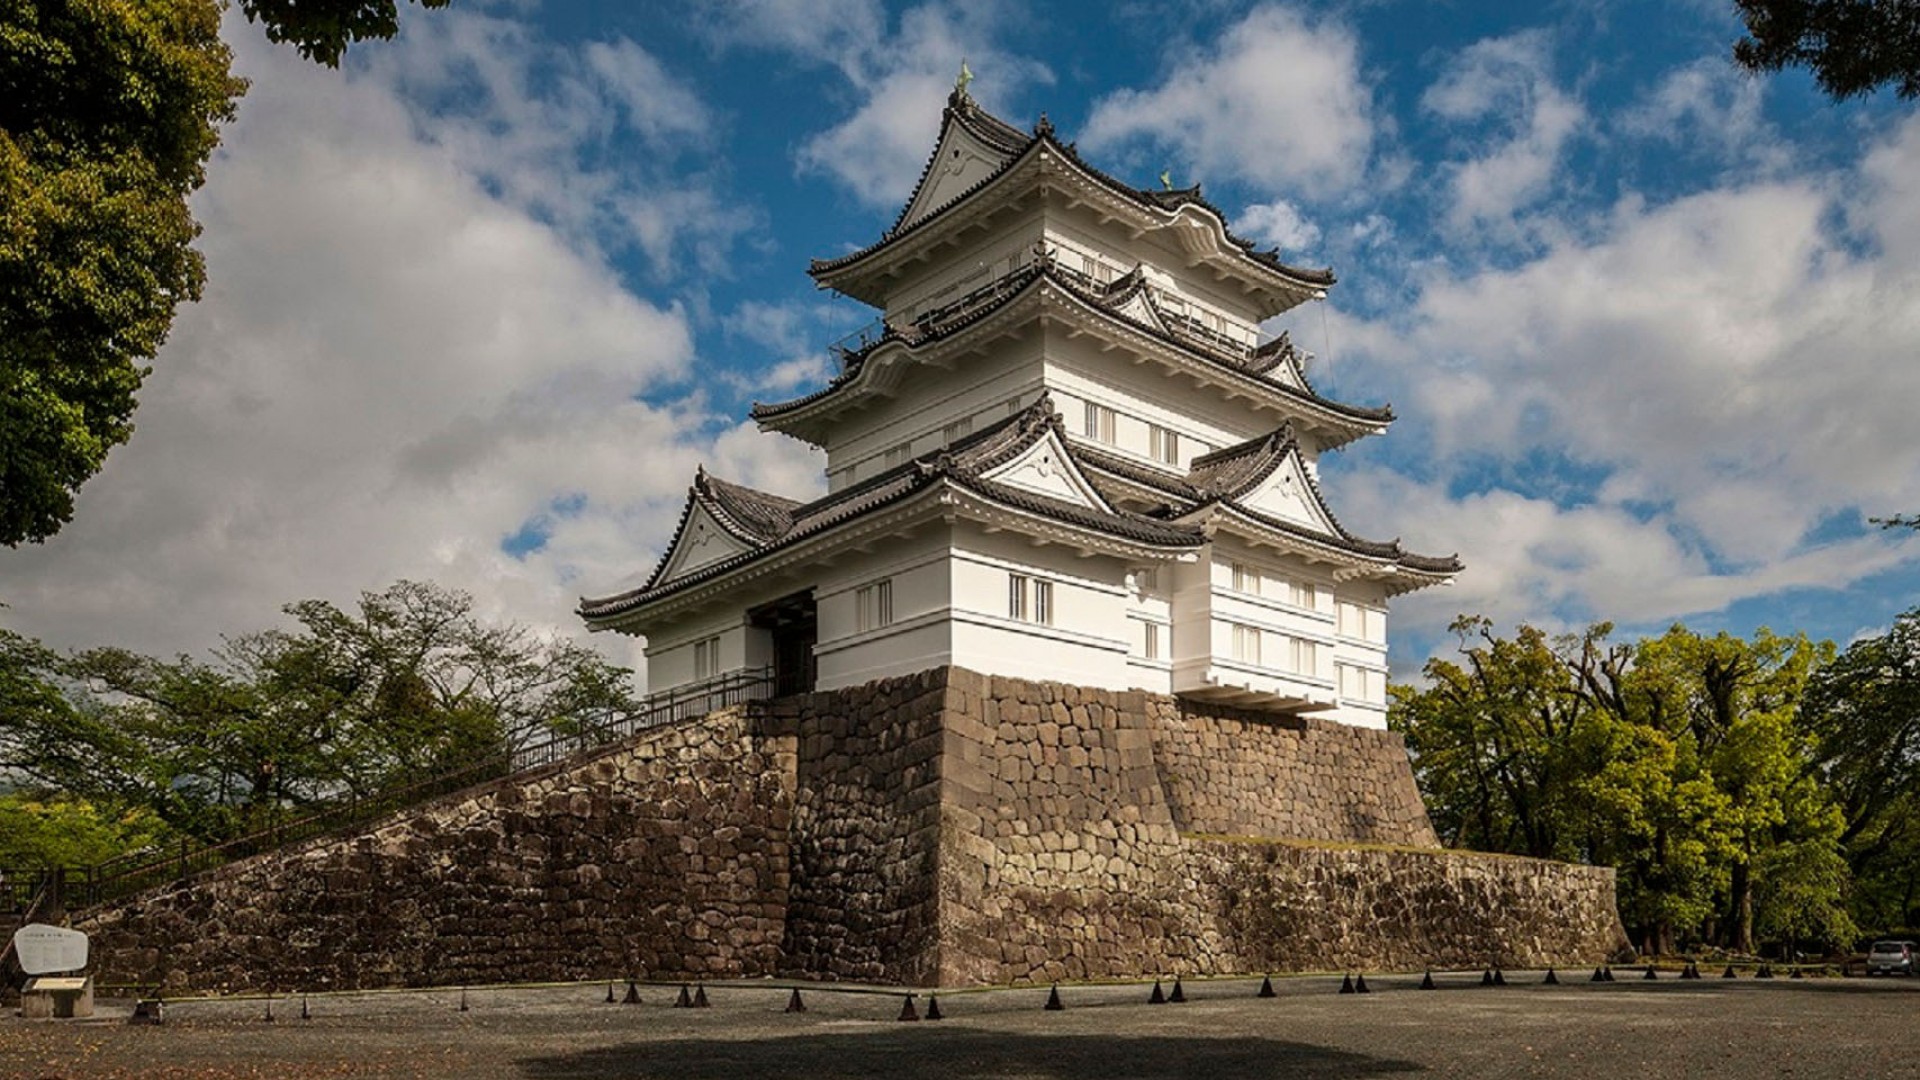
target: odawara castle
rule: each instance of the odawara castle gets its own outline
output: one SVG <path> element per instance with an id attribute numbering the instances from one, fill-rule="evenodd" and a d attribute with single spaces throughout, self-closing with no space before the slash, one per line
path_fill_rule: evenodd
<path id="1" fill-rule="evenodd" d="M 773 976 L 935 987 L 1280 972 L 1595 965 L 1624 948 L 1611 869 L 1442 849 L 1428 819 L 1400 736 L 1386 730 L 1389 608 L 1395 596 L 1452 580 L 1463 562 L 1349 532 L 1320 484 L 1321 456 L 1388 429 L 1391 412 L 1323 397 L 1287 335 L 1262 341 L 1262 322 L 1328 294 L 1335 276 L 1252 247 L 1197 188 L 1137 187 L 1088 164 L 1044 117 L 1026 130 L 985 113 L 969 96 L 962 72 L 917 185 L 893 224 L 870 247 L 811 264 L 818 285 L 872 306 L 878 319 L 846 340 L 825 387 L 752 412 L 759 425 L 825 450 L 827 494 L 804 502 L 697 471 L 667 549 L 641 587 L 581 601 L 587 626 L 646 639 L 649 710 L 576 745 L 343 834 L 260 854 L 84 914 L 105 971 L 147 985 L 275 989 L 621 978 L 685 980 Z"/>

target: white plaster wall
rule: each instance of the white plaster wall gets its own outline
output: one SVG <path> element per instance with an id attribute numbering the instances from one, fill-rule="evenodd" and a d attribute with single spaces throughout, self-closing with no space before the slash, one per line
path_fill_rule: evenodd
<path id="1" fill-rule="evenodd" d="M 949 529 L 927 527 L 909 538 L 894 538 L 866 553 L 850 556 L 824 573 L 815 592 L 819 623 L 819 639 L 816 651 L 818 689 L 836 689 L 953 663 L 945 616 L 950 604 Z M 892 624 L 863 631 L 858 628 L 857 590 L 884 578 L 892 581 Z"/>
<path id="2" fill-rule="evenodd" d="M 1080 557 L 1073 549 L 1058 545 L 1035 547 L 1024 538 L 1008 533 L 989 534 L 965 524 L 956 528 L 952 574 L 954 663 L 980 671 L 1025 678 L 1052 679 L 1111 689 L 1130 688 L 1126 577 L 1127 563 L 1105 556 Z M 1053 583 L 1054 618 L 1051 625 L 1013 620 L 1008 613 L 1008 579 L 1013 572 Z"/>
<path id="3" fill-rule="evenodd" d="M 1041 385 L 1040 340 L 1036 337 L 1016 342 L 1004 342 L 992 357 L 973 355 L 961 358 L 955 371 L 927 368 L 913 372 L 897 396 L 846 416 L 827 444 L 829 488 L 834 491 L 885 471 L 887 451 L 906 445 L 910 457 L 933 450 L 945 443 L 944 428 L 959 418 L 969 418 L 973 432 L 999 421 L 1037 398 Z"/>

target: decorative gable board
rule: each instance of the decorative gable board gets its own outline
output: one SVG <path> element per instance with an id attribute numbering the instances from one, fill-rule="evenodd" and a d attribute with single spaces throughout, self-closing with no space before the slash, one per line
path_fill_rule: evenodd
<path id="1" fill-rule="evenodd" d="M 1340 535 L 1340 531 L 1310 485 L 1303 461 L 1296 449 L 1290 451 L 1265 479 L 1252 489 L 1235 499 L 1240 504 L 1267 515 L 1307 526 L 1330 535 Z"/>
<path id="2" fill-rule="evenodd" d="M 1073 461 L 1057 431 L 1049 431 L 1045 436 L 1012 460 L 981 475 L 985 479 L 1093 509 L 1111 513 L 1113 509 Z"/>
<path id="3" fill-rule="evenodd" d="M 735 538 L 721 526 L 703 504 L 696 499 L 687 520 L 668 556 L 665 567 L 656 584 L 663 585 L 696 570 L 750 550 L 749 545 Z"/>
<path id="4" fill-rule="evenodd" d="M 990 175 L 1008 160 L 1008 155 L 976 138 L 960 123 L 948 123 L 945 127 L 937 150 L 924 178 L 912 197 L 897 227 L 903 229 L 943 206 Z"/>
<path id="5" fill-rule="evenodd" d="M 1137 322 L 1164 332 L 1167 328 L 1156 307 L 1149 299 L 1145 290 L 1138 290 L 1126 300 L 1113 308 L 1115 313 Z"/>

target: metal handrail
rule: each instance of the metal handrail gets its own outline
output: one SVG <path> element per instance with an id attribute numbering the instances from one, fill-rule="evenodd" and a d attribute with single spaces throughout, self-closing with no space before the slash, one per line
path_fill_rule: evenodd
<path id="1" fill-rule="evenodd" d="M 304 816 L 216 844 L 196 844 L 183 839 L 171 850 L 137 852 L 68 873 L 67 890 L 73 907 L 91 907 L 202 873 L 229 862 L 296 843 L 346 831 L 426 801 L 482 783 L 558 763 L 608 746 L 647 729 L 703 716 L 718 709 L 772 696 L 774 685 L 773 669 L 769 667 L 736 671 L 706 681 L 648 695 L 636 709 L 616 716 L 609 711 L 580 724 L 579 729 L 520 747 L 495 752 L 420 781 L 361 797 L 352 794 Z"/>

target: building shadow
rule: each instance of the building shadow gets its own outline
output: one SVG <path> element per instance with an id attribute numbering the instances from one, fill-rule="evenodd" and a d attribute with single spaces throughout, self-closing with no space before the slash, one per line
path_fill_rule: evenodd
<path id="1" fill-rule="evenodd" d="M 636 1078 L 668 1080 L 737 1080 L 742 1077 L 873 1078 L 932 1076 L 962 1080 L 1017 1077 L 1025 1080 L 1142 1078 L 1339 1076 L 1345 1080 L 1421 1071 L 1419 1064 L 1294 1042 L 1253 1037 L 1204 1038 L 1175 1036 L 1034 1035 L 919 1025 L 885 1032 L 841 1033 L 738 1040 L 671 1040 L 640 1042 L 520 1060 L 521 1075 L 534 1080 Z"/>

